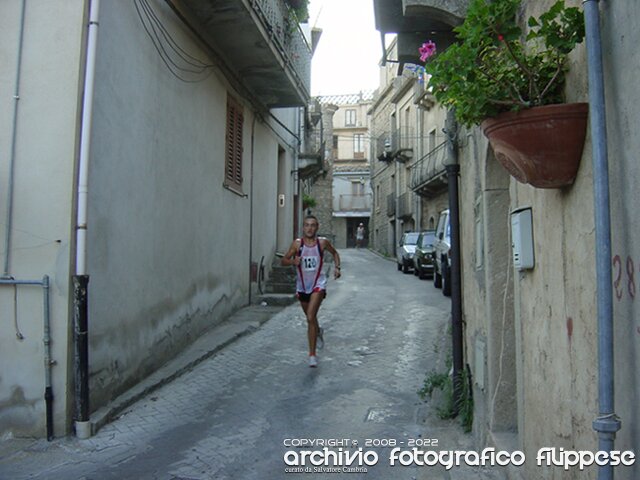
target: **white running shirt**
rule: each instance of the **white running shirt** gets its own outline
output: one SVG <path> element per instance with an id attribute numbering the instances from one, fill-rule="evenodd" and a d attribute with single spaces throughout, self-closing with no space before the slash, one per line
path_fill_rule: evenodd
<path id="1" fill-rule="evenodd" d="M 300 240 L 301 246 L 299 250 L 299 255 L 301 259 L 300 265 L 298 265 L 296 287 L 297 292 L 305 293 L 309 294 L 313 292 L 326 290 L 326 286 L 327 280 L 325 272 L 323 270 L 323 253 L 321 249 L 319 239 L 316 239 L 315 245 L 311 246 L 305 245 L 302 237 Z"/>

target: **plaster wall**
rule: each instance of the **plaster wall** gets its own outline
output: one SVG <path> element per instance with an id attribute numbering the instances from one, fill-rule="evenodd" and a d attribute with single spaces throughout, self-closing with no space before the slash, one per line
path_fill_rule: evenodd
<path id="1" fill-rule="evenodd" d="M 590 424 L 597 415 L 597 337 L 595 259 L 591 153 L 589 131 L 577 179 L 572 186 L 561 189 L 536 189 L 509 179 L 507 187 L 491 184 L 492 179 L 499 178 L 488 169 L 495 160 L 480 131 L 476 129 L 474 133 L 477 162 L 462 165 L 462 211 L 464 310 L 466 325 L 466 355 L 476 376 L 481 375 L 483 381 L 474 385 L 476 416 L 474 427 L 476 435 L 484 444 L 498 442 L 514 434 L 512 447 L 522 449 L 529 458 L 534 458 L 539 448 L 550 446 L 579 450 L 597 450 L 596 435 Z M 513 270 L 509 242 L 500 236 L 511 235 L 508 218 L 495 218 L 520 207 L 532 207 L 535 268 L 520 272 Z M 585 45 L 580 45 L 571 55 L 569 76 L 567 82 L 567 101 L 588 101 Z M 534 462 L 527 462 L 520 474 L 525 478 L 595 478 L 595 471 L 563 471 L 559 469 L 537 467 Z M 500 398 L 506 371 L 510 376 L 514 397 L 512 403 L 504 396 L 502 406 L 493 401 Z M 634 356 L 635 348 L 630 346 L 628 327 L 625 340 L 628 349 L 620 351 L 618 358 Z M 528 2 L 525 14 L 540 13 L 541 2 Z M 625 215 L 628 199 L 621 195 L 620 214 Z M 495 313 L 506 313 L 504 328 L 496 319 Z M 508 291 L 500 295 L 500 283 L 513 290 L 513 301 Z M 620 472 L 623 478 L 635 478 L 629 469 Z M 634 425 L 623 441 L 632 442 Z M 628 399 L 628 381 L 620 389 Z M 607 67 L 606 72 L 623 70 L 622 61 L 617 70 Z M 628 152 L 637 149 L 637 145 L 620 149 Z M 491 254 L 491 248 L 497 248 L 503 255 Z M 620 17 L 637 18 L 627 11 Z M 619 178 L 633 178 L 632 173 L 627 172 Z M 509 406 L 515 407 L 515 422 Z M 506 349 L 501 346 L 502 337 L 506 339 Z M 478 235 L 478 217 L 482 224 Z M 464 148 L 469 149 L 475 146 L 467 143 Z M 624 191 L 623 181 L 618 188 Z M 631 25 L 627 34 L 633 34 Z"/>
<path id="2" fill-rule="evenodd" d="M 248 301 L 250 285 L 250 261 L 265 255 L 269 264 L 276 247 L 276 223 L 279 141 L 271 129 L 255 117 L 250 106 L 216 71 L 190 84 L 175 77 L 166 68 L 141 25 L 131 2 L 102 2 L 99 33 L 90 186 L 88 269 L 92 278 L 89 285 L 91 403 L 93 411 L 146 376 L 199 335 Z M 225 161 L 224 154 L 227 94 L 235 97 L 244 107 L 242 173 L 242 194 L 223 188 Z M 206 50 L 163 2 L 153 4 L 163 23 L 190 54 L 210 63 Z"/>
<path id="3" fill-rule="evenodd" d="M 71 220 L 72 216 L 74 165 L 79 104 L 80 69 L 84 30 L 84 0 L 36 0 L 26 3 L 23 51 L 17 115 L 12 225 L 8 275 L 17 280 L 41 280 L 44 275 L 50 276 L 51 356 L 56 363 L 52 368 L 54 435 L 66 434 L 65 416 L 68 406 L 68 377 L 67 364 L 69 340 L 69 292 L 70 252 L 73 244 Z M 3 321 L 0 336 L 0 432 L 10 432 L 18 436 L 45 436 L 43 314 L 43 295 L 40 286 L 0 286 L 0 317 Z M 21 5 L 19 0 L 0 1 L 0 90 L 5 93 L 0 98 L 0 220 L 2 235 L 0 247 L 3 264 L 6 253 L 5 234 L 7 223 L 9 164 L 13 127 L 14 99 Z M 17 338 L 18 331 L 24 336 L 22 340 Z"/>
<path id="4" fill-rule="evenodd" d="M 640 176 L 638 161 L 640 154 L 640 139 L 636 131 L 640 114 L 640 100 L 637 95 L 636 80 L 640 72 L 640 53 L 637 48 L 639 33 L 640 4 L 636 2 L 600 2 L 605 82 L 609 169 L 611 194 L 612 280 L 614 311 L 615 392 L 615 407 L 622 423 L 622 428 L 616 435 L 616 450 L 637 449 L 640 439 L 640 427 L 637 416 L 637 406 L 640 399 L 640 384 L 637 373 L 640 368 L 640 307 L 638 275 L 640 271 L 640 224 L 636 216 L 636 207 L 640 202 L 637 180 Z M 616 478 L 629 479 L 640 477 L 640 466 L 636 463 L 634 467 L 616 472 Z"/>

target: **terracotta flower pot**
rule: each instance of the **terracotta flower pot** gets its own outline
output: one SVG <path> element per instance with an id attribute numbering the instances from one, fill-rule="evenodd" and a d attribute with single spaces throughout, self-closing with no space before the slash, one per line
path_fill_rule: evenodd
<path id="1" fill-rule="evenodd" d="M 586 131 L 588 108 L 588 103 L 574 103 L 542 106 L 523 110 L 519 112 L 507 112 L 483 121 L 481 127 L 493 148 L 496 158 L 512 176 L 521 182 L 539 188 L 557 188 L 573 184 L 582 155 Z"/>

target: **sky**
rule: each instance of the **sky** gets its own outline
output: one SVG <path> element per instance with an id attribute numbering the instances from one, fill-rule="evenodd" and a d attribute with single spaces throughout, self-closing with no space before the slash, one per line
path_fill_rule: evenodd
<path id="1" fill-rule="evenodd" d="M 377 89 L 379 82 L 379 62 L 382 56 L 382 47 L 379 33 L 375 28 L 373 9 L 373 0 L 310 0 L 309 9 L 310 15 L 309 24 L 324 30 L 312 60 L 311 79 L 311 96 L 357 93 L 361 91 Z"/>

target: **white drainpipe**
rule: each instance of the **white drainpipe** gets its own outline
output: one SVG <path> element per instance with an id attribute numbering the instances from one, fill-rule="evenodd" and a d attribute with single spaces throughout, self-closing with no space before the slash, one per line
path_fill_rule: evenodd
<path id="1" fill-rule="evenodd" d="M 88 276 L 86 270 L 87 205 L 88 201 L 88 188 L 90 149 L 90 142 L 94 88 L 96 51 L 98 30 L 99 0 L 91 0 L 90 8 L 87 45 L 81 127 L 80 150 L 77 191 L 76 249 L 76 266 L 74 278 L 74 340 L 75 356 L 74 360 L 75 382 L 75 425 L 76 437 L 83 439 L 92 435 L 89 414 L 88 351 L 88 321 L 87 292 Z"/>
<path id="2" fill-rule="evenodd" d="M 84 86 L 84 94 L 82 110 L 80 150 L 78 183 L 77 190 L 78 194 L 77 205 L 76 240 L 76 275 L 86 275 L 86 247 L 87 213 L 88 185 L 90 150 L 90 143 L 95 71 L 95 63 L 98 28 L 98 16 L 100 0 L 91 0 L 86 62 Z"/>

